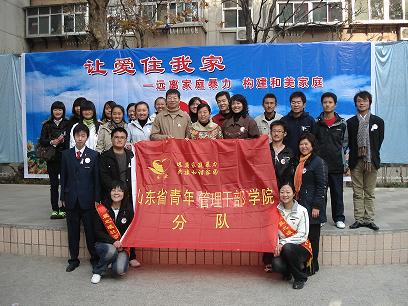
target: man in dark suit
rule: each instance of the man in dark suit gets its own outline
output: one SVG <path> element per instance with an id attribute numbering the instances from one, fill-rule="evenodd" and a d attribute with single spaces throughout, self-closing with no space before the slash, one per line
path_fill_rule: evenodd
<path id="1" fill-rule="evenodd" d="M 91 264 L 95 264 L 98 260 L 95 249 L 94 223 L 95 207 L 95 203 L 99 203 L 99 195 L 100 191 L 99 182 L 99 154 L 95 151 L 88 148 L 85 144 L 89 135 L 89 130 L 87 126 L 83 124 L 78 124 L 73 131 L 75 142 L 74 147 L 62 153 L 61 170 L 61 201 L 65 204 L 70 257 L 66 271 L 70 272 L 74 270 L 78 267 L 80 262 L 78 258 L 79 252 L 80 228 L 80 220 L 82 219 L 86 240 L 88 250 L 91 256 Z"/>
<path id="2" fill-rule="evenodd" d="M 370 108 L 372 101 L 372 97 L 370 93 L 366 91 L 361 91 L 356 94 L 354 98 L 354 102 L 358 112 L 356 116 L 354 116 L 347 120 L 347 127 L 349 138 L 349 167 L 351 171 L 351 176 L 353 188 L 353 198 L 355 222 L 349 228 L 354 229 L 364 226 L 376 231 L 380 228 L 374 223 L 375 209 L 374 201 L 375 197 L 374 192 L 376 184 L 377 172 L 380 166 L 380 150 L 384 137 L 384 122 L 381 118 L 370 113 Z"/>

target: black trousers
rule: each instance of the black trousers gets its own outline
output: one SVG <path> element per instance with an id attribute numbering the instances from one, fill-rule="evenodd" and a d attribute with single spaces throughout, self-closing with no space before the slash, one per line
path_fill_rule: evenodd
<path id="1" fill-rule="evenodd" d="M 305 264 L 310 256 L 309 252 L 302 246 L 297 244 L 287 243 L 282 248 L 280 255 L 272 258 L 272 270 L 275 272 L 281 273 L 284 275 L 293 275 L 295 281 L 307 281 L 307 274 L 305 271 Z"/>
<path id="2" fill-rule="evenodd" d="M 61 164 L 60 160 L 53 160 L 48 162 L 47 163 L 47 171 L 49 176 L 50 182 L 50 198 L 51 206 L 53 211 L 59 211 L 59 177 L 61 170 Z"/>
<path id="3" fill-rule="evenodd" d="M 98 257 L 95 248 L 95 240 L 94 227 L 95 209 L 90 209 L 84 210 L 79 207 L 79 203 L 77 203 L 75 209 L 71 209 L 66 211 L 66 217 L 68 233 L 68 240 L 70 255 L 69 263 L 77 263 L 79 266 L 79 261 L 78 257 L 79 253 L 80 229 L 80 222 L 82 219 L 82 222 L 85 234 L 87 248 L 91 256 L 90 262 L 95 265 L 98 261 Z"/>
<path id="4" fill-rule="evenodd" d="M 308 238 L 311 244 L 312 248 L 313 256 L 312 265 L 312 269 L 311 273 L 317 272 L 319 270 L 319 266 L 318 259 L 319 250 L 320 232 L 321 228 L 320 224 L 310 224 L 309 227 L 309 233 Z"/>
<path id="5" fill-rule="evenodd" d="M 328 186 L 330 191 L 332 218 L 334 222 L 340 221 L 344 222 L 345 220 L 344 212 L 343 189 L 343 174 L 333 173 L 328 173 Z M 326 198 L 326 202 L 323 213 L 326 217 L 327 196 Z"/>

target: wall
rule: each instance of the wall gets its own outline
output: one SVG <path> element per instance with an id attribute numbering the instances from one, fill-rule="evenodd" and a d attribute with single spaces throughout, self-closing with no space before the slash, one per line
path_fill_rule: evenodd
<path id="1" fill-rule="evenodd" d="M 20 53 L 25 52 L 29 49 L 24 39 L 25 31 L 25 16 L 23 8 L 30 4 L 30 0 L 0 0 L 0 53 Z"/>

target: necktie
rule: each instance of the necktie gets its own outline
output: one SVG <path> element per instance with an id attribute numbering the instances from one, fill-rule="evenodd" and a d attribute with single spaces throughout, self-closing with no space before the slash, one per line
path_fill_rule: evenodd
<path id="1" fill-rule="evenodd" d="M 81 157 L 81 153 L 82 152 L 78 151 L 76 153 L 76 158 L 79 160 Z"/>

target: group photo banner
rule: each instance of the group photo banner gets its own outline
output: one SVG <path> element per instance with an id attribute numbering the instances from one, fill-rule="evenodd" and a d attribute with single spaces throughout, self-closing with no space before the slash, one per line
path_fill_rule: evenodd
<path id="1" fill-rule="evenodd" d="M 127 247 L 203 249 L 212 250 L 232 250 L 266 252 L 273 252 L 276 246 L 278 229 L 278 215 L 276 207 L 279 200 L 278 190 L 269 147 L 269 138 L 265 134 L 256 140 L 181 140 L 143 141 L 135 144 L 135 165 L 132 169 L 135 179 L 133 184 L 135 216 L 122 240 L 122 244 Z"/>
<path id="2" fill-rule="evenodd" d="M 198 96 L 210 105 L 214 116 L 218 110 L 215 99 L 216 93 L 225 89 L 232 94 L 242 94 L 248 99 L 250 115 L 254 117 L 262 113 L 262 98 L 267 93 L 274 93 L 277 98 L 277 113 L 286 114 L 290 110 L 289 95 L 295 91 L 303 91 L 307 98 L 306 111 L 315 117 L 321 112 L 320 96 L 327 91 L 333 91 L 338 97 L 337 113 L 347 118 L 355 113 L 353 97 L 358 90 L 371 90 L 372 74 L 372 45 L 368 42 L 322 42 L 318 43 L 238 45 L 230 46 L 207 46 L 193 47 L 74 51 L 32 53 L 22 54 L 22 79 L 24 174 L 25 178 L 46 177 L 46 165 L 35 156 L 34 147 L 40 137 L 41 125 L 50 115 L 50 106 L 55 101 L 62 101 L 66 106 L 68 116 L 70 116 L 73 102 L 77 97 L 83 97 L 95 103 L 99 119 L 105 102 L 111 100 L 125 107 L 131 102 L 146 101 L 154 112 L 153 101 L 171 88 L 179 89 L 182 102 L 187 103 L 193 97 Z"/>

